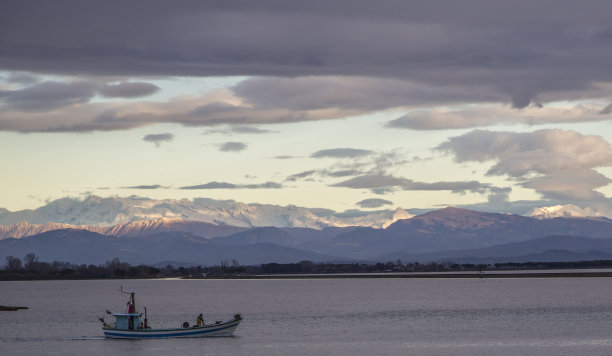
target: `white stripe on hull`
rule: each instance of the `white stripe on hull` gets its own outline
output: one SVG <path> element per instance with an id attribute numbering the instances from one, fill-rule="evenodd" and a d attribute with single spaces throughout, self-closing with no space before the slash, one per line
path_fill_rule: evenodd
<path id="1" fill-rule="evenodd" d="M 171 338 L 180 337 L 185 338 L 189 337 L 193 338 L 198 337 L 213 337 L 232 336 L 235 330 L 239 324 L 240 320 L 214 325 L 210 325 L 199 327 L 194 327 L 178 329 L 156 329 L 120 330 L 104 328 L 104 333 L 107 338 L 121 338 L 125 339 L 142 338 Z"/>

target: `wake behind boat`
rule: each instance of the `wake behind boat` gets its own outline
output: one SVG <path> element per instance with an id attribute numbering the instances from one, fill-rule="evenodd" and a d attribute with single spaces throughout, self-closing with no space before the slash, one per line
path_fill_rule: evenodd
<path id="1" fill-rule="evenodd" d="M 123 293 L 130 294 L 130 299 L 127 313 L 113 313 L 107 310 L 106 313 L 115 317 L 115 321 L 114 325 L 107 323 L 103 318 L 99 318 L 103 325 L 103 331 L 106 338 L 121 338 L 125 339 L 144 338 L 207 337 L 225 337 L 232 336 L 237 327 L 243 319 L 240 314 L 235 314 L 233 320 L 223 321 L 217 321 L 213 324 L 206 324 L 201 314 L 199 315 L 195 325 L 191 326 L 185 321 L 182 328 L 175 328 L 153 329 L 148 324 L 146 308 L 144 308 L 144 320 L 141 320 L 143 314 L 137 312 L 134 292 L 126 293 L 121 289 Z"/>

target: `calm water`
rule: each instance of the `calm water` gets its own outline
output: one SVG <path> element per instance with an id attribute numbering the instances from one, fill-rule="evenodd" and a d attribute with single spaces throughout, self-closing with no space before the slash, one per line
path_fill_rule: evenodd
<path id="1" fill-rule="evenodd" d="M 612 355 L 612 279 L 600 278 L 516 279 L 330 279 L 296 280 L 149 280 L 0 282 L 0 304 L 29 306 L 29 310 L 14 312 L 0 312 L 0 355 L 126 355 L 466 355 Z M 117 291 L 121 285 L 137 291 L 137 305 L 147 307 L 152 327 L 178 327 L 184 321 L 194 322 L 197 315 L 203 313 L 208 321 L 228 318 L 239 311 L 245 318 L 233 338 L 142 340 L 105 340 L 97 317 L 105 316 L 104 310 L 122 311 L 128 298 Z"/>

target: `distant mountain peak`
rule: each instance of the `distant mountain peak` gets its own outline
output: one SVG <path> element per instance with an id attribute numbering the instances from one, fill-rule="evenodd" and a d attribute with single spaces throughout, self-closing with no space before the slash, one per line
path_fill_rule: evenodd
<path id="1" fill-rule="evenodd" d="M 451 207 L 447 207 L 442 209 L 431 211 L 421 215 L 415 217 L 415 219 L 430 220 L 434 221 L 445 220 L 447 221 L 464 219 L 470 217 L 482 217 L 491 214 L 461 208 Z"/>
<path id="2" fill-rule="evenodd" d="M 581 217 L 591 217 L 600 216 L 594 210 L 588 207 L 584 208 L 579 207 L 573 204 L 567 204 L 563 205 L 559 205 L 544 207 L 534 208 L 526 215 L 538 219 L 547 219 L 563 217 L 567 218 L 572 217 L 572 218 Z"/>
<path id="3" fill-rule="evenodd" d="M 509 219 L 521 218 L 519 216 L 496 213 L 491 213 L 475 211 L 461 208 L 450 207 L 428 212 L 414 217 L 408 220 L 399 221 L 403 224 L 419 223 L 430 226 L 443 226 L 450 229 L 480 229 L 496 225 Z"/>

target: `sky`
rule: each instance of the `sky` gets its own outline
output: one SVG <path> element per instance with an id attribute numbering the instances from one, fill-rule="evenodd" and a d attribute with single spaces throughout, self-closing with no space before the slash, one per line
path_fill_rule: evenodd
<path id="1" fill-rule="evenodd" d="M 612 218 L 612 124 L 612 26 L 610 1 L 519 0 L 337 1 L 6 1 L 0 3 L 0 207 L 14 211 L 35 208 L 62 197 L 111 196 L 139 196 L 157 199 L 208 198 L 337 210 L 426 209 L 457 206 L 497 212 L 525 213 L 534 207 L 570 204 Z"/>

